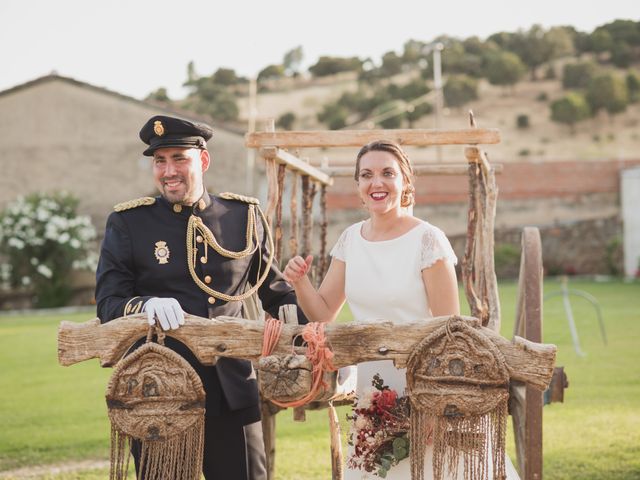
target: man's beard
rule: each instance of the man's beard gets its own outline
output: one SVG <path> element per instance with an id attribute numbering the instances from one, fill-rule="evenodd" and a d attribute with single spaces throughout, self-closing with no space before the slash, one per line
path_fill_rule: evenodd
<path id="1" fill-rule="evenodd" d="M 170 179 L 161 179 L 161 194 L 169 203 L 176 204 L 182 204 L 188 201 L 192 193 L 190 186 L 187 182 L 185 178 L 181 177 L 173 177 Z M 169 187 L 164 182 L 175 180 L 182 182 L 181 184 L 184 188 L 183 190 L 179 189 L 175 191 L 169 191 Z"/>

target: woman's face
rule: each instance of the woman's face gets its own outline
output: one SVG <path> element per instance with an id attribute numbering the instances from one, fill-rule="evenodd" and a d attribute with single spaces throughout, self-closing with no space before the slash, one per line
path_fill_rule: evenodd
<path id="1" fill-rule="evenodd" d="M 399 208 L 404 185 L 402 173 L 398 162 L 392 153 L 384 151 L 369 151 L 360 158 L 360 166 L 358 178 L 358 191 L 365 207 L 371 213 L 385 213 L 391 210 Z"/>

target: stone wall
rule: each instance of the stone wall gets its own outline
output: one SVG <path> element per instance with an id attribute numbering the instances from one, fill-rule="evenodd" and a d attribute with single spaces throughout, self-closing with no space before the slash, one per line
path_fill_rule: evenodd
<path id="1" fill-rule="evenodd" d="M 603 274 L 620 275 L 622 271 L 622 224 L 618 215 L 614 217 L 561 222 L 553 225 L 538 225 L 542 243 L 542 256 L 545 275 L 569 274 Z M 495 233 L 495 246 L 494 251 L 497 278 L 517 278 L 519 272 L 522 228 L 497 229 Z M 453 246 L 460 259 L 463 257 L 466 240 L 466 235 L 449 236 Z"/>

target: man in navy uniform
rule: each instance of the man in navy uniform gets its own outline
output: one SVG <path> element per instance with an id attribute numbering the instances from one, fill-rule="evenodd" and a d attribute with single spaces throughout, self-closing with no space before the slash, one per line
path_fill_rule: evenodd
<path id="1" fill-rule="evenodd" d="M 265 310 L 275 318 L 281 305 L 296 303 L 292 287 L 284 280 L 274 263 L 270 237 L 257 200 L 232 194 L 209 195 L 204 188 L 203 176 L 212 162 L 206 144 L 213 132 L 210 126 L 168 116 L 154 116 L 141 128 L 140 137 L 148 146 L 143 155 L 152 156 L 153 177 L 161 196 L 137 199 L 117 205 L 108 219 L 97 272 L 96 296 L 98 316 L 103 323 L 126 315 L 146 312 L 150 323 L 158 322 L 164 330 L 177 329 L 184 323 L 184 312 L 203 317 L 242 316 L 242 301 L 256 290 Z M 187 359 L 202 379 L 206 394 L 205 443 L 203 471 L 206 480 L 266 480 L 265 454 L 260 417 L 259 398 L 255 374 L 249 361 L 221 357 L 215 366 L 203 366 L 182 343 L 168 336 L 164 343 Z M 133 453 L 138 466 L 139 452 L 134 446 Z"/>

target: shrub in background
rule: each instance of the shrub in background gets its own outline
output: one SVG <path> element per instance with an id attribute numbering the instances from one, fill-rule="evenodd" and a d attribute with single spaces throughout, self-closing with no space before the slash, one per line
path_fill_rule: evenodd
<path id="1" fill-rule="evenodd" d="M 496 244 L 494 251 L 494 261 L 496 276 L 501 279 L 506 278 L 517 278 L 519 273 L 520 265 L 520 258 L 521 252 L 519 246 L 507 243 L 502 244 Z"/>
<path id="2" fill-rule="evenodd" d="M 36 193 L 25 197 L 20 197 L 6 207 L 0 214 L 0 256 L 4 257 L 0 273 L 2 282 L 4 288 L 27 288 L 33 292 L 33 304 L 38 307 L 53 307 L 66 305 L 71 297 L 70 273 L 74 270 L 88 269 L 94 271 L 97 264 L 97 257 L 94 247 L 96 233 L 89 217 L 77 214 L 78 200 L 70 194 L 62 192 L 51 194 Z"/>

